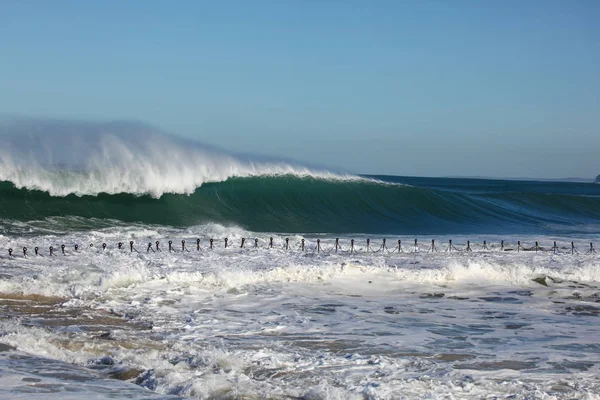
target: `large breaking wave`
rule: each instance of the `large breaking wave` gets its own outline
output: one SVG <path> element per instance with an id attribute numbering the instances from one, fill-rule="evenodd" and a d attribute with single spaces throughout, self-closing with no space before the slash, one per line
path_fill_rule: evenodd
<path id="1" fill-rule="evenodd" d="M 454 233 L 589 233 L 600 226 L 600 185 L 587 184 L 381 177 L 362 177 L 329 172 L 323 169 L 308 168 L 289 162 L 260 160 L 232 155 L 214 148 L 167 135 L 142 125 L 125 123 L 68 123 L 57 121 L 9 121 L 0 126 L 4 145 L 0 151 L 0 219 L 7 221 L 36 221 L 60 217 L 64 219 L 85 217 L 104 226 L 114 221 L 180 226 L 214 223 L 239 226 L 255 232 L 437 234 Z"/>

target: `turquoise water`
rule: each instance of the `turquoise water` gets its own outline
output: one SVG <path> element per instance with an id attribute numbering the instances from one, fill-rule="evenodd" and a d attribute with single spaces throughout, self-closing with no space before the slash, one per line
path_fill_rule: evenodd
<path id="1" fill-rule="evenodd" d="M 322 233 L 457 234 L 477 233 L 486 234 L 522 233 L 557 234 L 597 233 L 600 228 L 600 185 L 589 183 L 550 182 L 381 176 L 374 176 L 359 180 L 345 180 L 283 175 L 279 176 L 234 177 L 221 182 L 205 183 L 190 194 L 164 194 L 158 198 L 145 195 L 125 193 L 113 194 L 51 196 L 48 192 L 16 188 L 11 182 L 0 182 L 0 218 L 5 221 L 41 221 L 54 217 L 66 217 L 61 220 L 65 230 L 82 227 L 81 219 L 77 224 L 69 223 L 70 218 L 85 217 L 84 228 L 111 226 L 114 222 L 153 224 L 182 227 L 213 223 L 238 226 L 256 232 Z"/>

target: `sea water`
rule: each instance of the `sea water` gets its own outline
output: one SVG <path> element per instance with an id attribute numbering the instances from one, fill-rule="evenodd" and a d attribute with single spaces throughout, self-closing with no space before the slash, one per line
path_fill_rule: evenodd
<path id="1" fill-rule="evenodd" d="M 241 237 L 255 237 L 255 233 L 218 226 L 183 229 L 149 227 L 110 228 L 64 236 L 46 235 L 0 239 L 0 247 L 21 245 L 44 248 L 42 256 L 2 258 L 0 342 L 6 345 L 0 355 L 0 396 L 7 398 L 49 397 L 154 398 L 152 394 L 205 398 L 393 399 L 398 398 L 596 398 L 599 392 L 600 334 L 600 260 L 597 255 L 584 253 L 588 241 L 576 240 L 577 254 L 571 254 L 571 242 L 559 242 L 556 255 L 553 251 L 500 251 L 499 238 L 489 236 L 484 250 L 481 238 L 473 238 L 473 252 L 465 252 L 466 238 L 454 237 L 452 253 L 443 239 L 435 253 L 423 239 L 417 253 L 412 242 L 400 254 L 397 247 L 368 253 L 363 238 L 349 254 L 349 238 L 341 238 L 342 247 L 335 254 L 333 237 L 320 237 L 322 251 L 317 254 L 314 240 L 306 241 L 304 253 L 298 248 L 301 236 L 292 236 L 293 249 L 284 250 L 284 237 L 275 235 L 273 249 L 263 234 L 257 248 L 240 248 Z M 232 247 L 225 249 L 221 239 L 211 251 L 204 239 L 198 252 L 193 237 L 222 237 L 226 231 Z M 168 239 L 188 238 L 186 249 L 167 250 Z M 116 241 L 134 239 L 134 251 L 116 249 Z M 58 249 L 62 243 L 93 243 L 76 251 L 70 245 L 64 254 Z M 159 240 L 162 252 L 146 251 L 146 242 Z M 58 255 L 50 257 L 46 248 L 53 244 Z M 505 237 L 507 247 L 516 245 L 516 238 Z M 109 378 L 130 383 L 108 383 Z M 111 243 L 104 251 L 99 243 Z"/>
<path id="2" fill-rule="evenodd" d="M 600 255 L 600 186 L 589 183 L 359 176 L 319 171 L 278 162 L 256 162 L 225 155 L 164 137 L 97 133 L 57 140 L 44 129 L 33 139 L 40 147 L 25 151 L 18 140 L 23 133 L 11 126 L 0 159 L 0 398 L 13 399 L 148 399 L 171 398 L 230 399 L 478 399 L 482 398 L 547 399 L 600 398 Z"/>

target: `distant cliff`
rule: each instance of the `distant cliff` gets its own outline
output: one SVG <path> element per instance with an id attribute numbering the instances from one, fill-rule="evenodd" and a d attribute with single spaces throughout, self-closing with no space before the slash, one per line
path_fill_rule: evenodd
<path id="1" fill-rule="evenodd" d="M 595 180 L 595 183 L 600 183 L 600 175 L 598 175 Z"/>

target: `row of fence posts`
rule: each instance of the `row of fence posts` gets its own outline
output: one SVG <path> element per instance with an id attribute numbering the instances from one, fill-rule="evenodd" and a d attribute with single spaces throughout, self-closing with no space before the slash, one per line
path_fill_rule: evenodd
<path id="1" fill-rule="evenodd" d="M 526 248 L 521 245 L 521 241 L 517 241 L 517 245 L 516 252 L 525 251 L 535 251 L 536 253 L 539 251 L 544 251 L 544 249 L 540 246 L 538 241 L 536 241 L 534 246 L 530 248 Z M 464 251 L 468 252 L 472 252 L 470 240 L 466 242 L 466 246 L 464 250 L 459 249 L 454 246 L 450 238 L 446 252 L 450 252 L 455 251 L 462 252 Z M 513 251 L 514 249 L 505 247 L 504 240 L 502 240 L 500 246 L 500 251 Z M 555 255 L 560 250 L 555 240 L 551 249 Z M 434 252 L 438 251 L 435 245 L 435 240 L 432 239 L 431 246 L 428 251 Z M 571 242 L 570 253 L 574 255 L 577 251 L 574 242 Z M 592 243 L 590 243 L 589 249 L 586 254 L 596 253 Z M 484 239 L 482 248 L 485 250 L 491 250 L 487 243 Z M 401 247 L 401 243 L 402 242 L 398 241 L 400 251 L 402 251 Z M 417 245 L 417 241 L 415 238 L 415 248 Z M 385 238 L 384 243 L 385 245 Z"/>
<path id="2" fill-rule="evenodd" d="M 353 253 L 357 252 L 355 248 L 355 239 L 350 239 L 350 250 L 343 250 L 339 242 L 339 238 L 336 238 L 334 246 L 329 250 L 321 249 L 321 239 L 316 239 L 316 249 L 317 253 L 328 253 L 341 251 L 347 253 Z M 377 252 L 385 250 L 392 252 L 404 253 L 401 240 L 397 240 L 397 246 L 391 251 L 387 248 L 385 237 L 380 247 L 376 250 L 371 249 L 371 240 L 366 238 L 366 252 Z M 453 245 L 452 240 L 449 240 L 448 245 L 445 252 L 472 252 L 471 242 L 467 240 L 465 249 L 460 249 Z M 520 241 L 518 241 L 516 251 L 537 251 L 547 251 L 539 245 L 538 241 L 535 242 L 535 246 L 528 248 L 522 246 Z M 151 252 L 162 252 L 160 245 L 160 241 L 149 242 L 147 248 L 147 253 Z M 436 246 L 435 240 L 431 240 L 431 245 L 426 252 L 439 252 Z M 514 249 L 506 247 L 503 239 L 500 246 L 500 251 L 514 251 Z M 186 240 L 181 240 L 181 252 L 189 252 L 186 246 Z M 551 249 L 555 255 L 560 250 L 555 240 Z M 289 238 L 285 238 L 283 249 L 288 251 L 290 248 Z M 176 251 L 171 240 L 168 240 L 168 251 L 172 252 Z M 134 241 L 130 241 L 129 246 L 130 252 L 139 252 L 134 246 Z M 300 248 L 302 252 L 306 251 L 306 246 L 305 239 L 301 239 Z M 571 242 L 570 254 L 578 253 L 574 243 L 575 242 Z M 591 242 L 589 249 L 585 254 L 590 254 L 597 253 Z M 201 238 L 196 239 L 196 250 L 201 251 Z M 420 252 L 417 239 L 414 242 L 413 252 Z M 214 238 L 209 239 L 209 249 L 214 249 L 215 245 Z M 270 236 L 268 248 L 274 248 L 274 239 Z M 482 248 L 486 251 L 491 249 L 484 239 Z M 231 247 L 229 240 L 225 237 L 224 242 L 224 248 Z M 240 248 L 246 248 L 246 239 L 242 237 Z M 62 254 L 66 256 L 66 247 L 63 243 L 60 247 Z M 49 255 L 54 256 L 55 247 L 49 246 Z M 255 237 L 253 248 L 258 248 L 259 239 Z M 117 249 L 123 250 L 123 242 L 117 242 Z M 34 247 L 35 256 L 40 256 L 39 247 Z M 23 247 L 23 257 L 27 256 L 28 247 Z M 9 257 L 14 257 L 12 248 L 8 248 Z M 74 246 L 75 251 L 79 253 L 79 247 L 76 243 Z M 107 244 L 102 242 L 102 249 L 106 250 Z M 90 248 L 95 247 L 91 243 Z"/>

